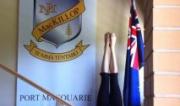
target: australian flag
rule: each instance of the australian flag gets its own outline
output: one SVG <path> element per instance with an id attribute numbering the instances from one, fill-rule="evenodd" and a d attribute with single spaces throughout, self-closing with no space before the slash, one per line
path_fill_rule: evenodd
<path id="1" fill-rule="evenodd" d="M 128 39 L 128 45 L 126 59 L 125 74 L 124 85 L 123 94 L 124 102 L 124 106 L 141 106 L 141 101 L 140 103 L 141 98 L 140 97 L 139 80 L 139 71 L 142 66 L 143 68 L 144 62 L 144 46 L 141 31 L 137 15 L 136 10 L 134 6 L 133 0 L 132 0 L 130 12 L 129 26 Z"/>

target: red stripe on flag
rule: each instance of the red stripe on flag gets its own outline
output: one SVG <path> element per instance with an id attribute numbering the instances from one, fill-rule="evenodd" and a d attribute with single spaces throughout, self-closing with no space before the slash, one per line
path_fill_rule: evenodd
<path id="1" fill-rule="evenodd" d="M 131 35 L 137 36 L 137 31 L 135 26 L 134 29 L 132 25 L 131 31 Z"/>
<path id="2" fill-rule="evenodd" d="M 138 50 L 136 50 L 134 63 L 133 65 L 133 69 L 134 68 L 137 70 L 139 70 L 139 63 Z"/>

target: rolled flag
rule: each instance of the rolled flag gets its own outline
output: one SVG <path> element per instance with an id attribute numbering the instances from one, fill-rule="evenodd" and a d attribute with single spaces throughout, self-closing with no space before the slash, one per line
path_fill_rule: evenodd
<path id="1" fill-rule="evenodd" d="M 131 5 L 129 23 L 128 40 L 127 52 L 126 57 L 125 75 L 124 83 L 123 96 L 123 98 L 124 106 L 141 106 L 140 90 L 139 86 L 139 71 L 144 65 L 144 45 L 143 41 L 140 27 L 136 11 L 134 0 L 131 0 Z"/>

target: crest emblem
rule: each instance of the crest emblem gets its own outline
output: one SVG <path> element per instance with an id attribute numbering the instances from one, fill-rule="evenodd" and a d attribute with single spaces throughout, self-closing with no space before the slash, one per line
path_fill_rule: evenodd
<path id="1" fill-rule="evenodd" d="M 78 36 L 80 34 L 81 30 L 82 17 L 80 12 L 79 9 L 80 8 L 75 8 L 76 6 L 81 0 L 35 0 L 34 3 L 34 20 L 33 25 L 34 23 L 34 28 L 38 26 L 40 24 L 45 22 L 46 21 L 52 21 L 47 24 L 46 23 L 42 26 L 40 26 L 38 30 L 44 33 L 40 35 L 40 38 L 38 38 L 38 36 L 34 31 L 33 34 L 38 41 L 44 41 L 48 43 L 52 44 L 57 47 L 64 43 L 72 40 Z M 56 16 L 60 15 L 59 16 L 59 17 Z"/>
<path id="2" fill-rule="evenodd" d="M 32 36 L 37 40 L 35 41 L 41 42 L 43 41 L 53 45 L 57 47 L 64 43 L 72 40 L 78 36 L 80 34 L 81 30 L 81 24 L 82 18 L 81 14 L 85 11 L 84 0 L 35 0 L 34 3 L 34 13 L 33 22 L 34 28 L 33 26 Z M 81 55 L 89 45 L 84 45 L 82 40 L 77 43 L 74 48 L 68 51 L 62 52 L 52 52 L 48 50 L 44 50 L 43 48 L 39 48 L 37 44 L 31 40 L 29 45 L 24 45 L 24 46 L 31 55 L 42 60 L 52 62 L 61 62 L 73 60 Z"/>

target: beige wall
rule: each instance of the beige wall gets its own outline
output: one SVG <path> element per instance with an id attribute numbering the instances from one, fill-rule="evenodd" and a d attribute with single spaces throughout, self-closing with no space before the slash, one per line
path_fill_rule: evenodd
<path id="1" fill-rule="evenodd" d="M 125 63 L 126 53 L 127 48 L 126 47 L 127 45 L 128 25 L 130 13 L 130 7 L 129 0 L 98 0 L 97 11 L 97 70 L 100 71 L 102 59 L 104 44 L 104 34 L 107 32 L 115 32 L 117 36 L 117 40 L 116 51 L 117 58 L 119 70 L 119 84 L 122 92 L 124 80 Z M 142 12 L 143 6 L 143 1 L 141 0 L 137 0 L 136 5 L 137 3 L 137 11 L 141 25 L 142 29 L 142 33 L 144 29 L 143 26 L 143 16 Z M 141 84 L 142 82 L 141 91 L 143 95 L 143 85 L 144 87 L 143 80 L 142 80 Z M 143 73 L 141 73 L 141 78 L 143 79 Z"/>
<path id="2" fill-rule="evenodd" d="M 98 4 L 97 5 L 97 53 L 97 71 L 100 71 L 100 68 L 102 59 L 104 43 L 104 35 L 107 31 L 111 32 L 115 32 L 117 35 L 117 44 L 116 48 L 117 54 L 120 77 L 119 76 L 121 89 L 122 91 L 123 81 L 125 60 L 126 46 L 127 33 L 129 13 L 129 5 L 127 1 L 128 0 L 97 0 Z M 1 0 L 0 3 L 0 63 L 1 63 L 13 69 L 16 69 L 17 57 L 17 44 L 18 32 L 17 34 L 18 26 L 18 0 Z M 8 74 L 1 71 L 0 72 L 0 95 L 1 97 L 0 102 L 0 106 L 15 106 L 15 89 L 16 87 L 15 82 L 15 78 Z M 100 78 L 98 74 L 97 76 L 99 78 Z"/>
<path id="3" fill-rule="evenodd" d="M 128 2 L 125 0 L 114 0 L 113 2 L 110 0 L 98 0 L 97 11 L 97 70 L 100 71 L 101 64 L 102 60 L 104 44 L 104 34 L 107 32 L 115 32 L 117 36 L 116 54 L 117 56 L 118 63 L 120 75 L 119 80 L 121 88 L 121 90 L 122 90 L 124 74 L 124 67 L 126 48 L 126 42 L 128 31 L 127 33 L 129 15 Z"/>
<path id="4" fill-rule="evenodd" d="M 17 4 L 18 4 L 17 0 L 1 0 L 0 3 L 0 63 L 4 64 L 13 69 L 17 68 L 16 67 L 16 49 L 17 31 L 17 13 L 18 15 Z M 0 106 L 14 106 L 15 102 L 15 77 L 12 76 L 2 71 L 0 71 L 0 99 Z"/>

